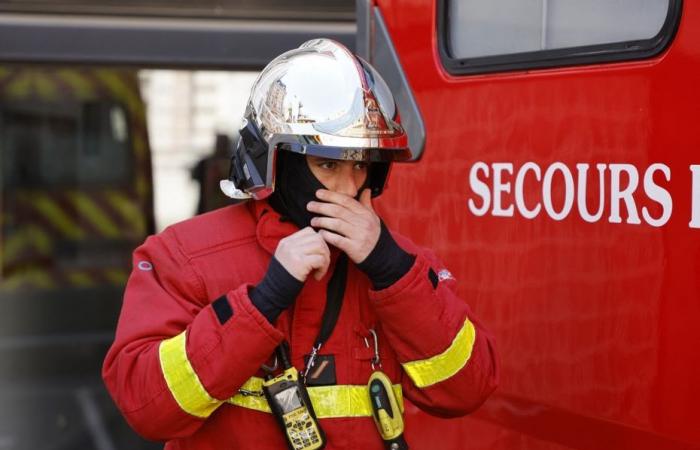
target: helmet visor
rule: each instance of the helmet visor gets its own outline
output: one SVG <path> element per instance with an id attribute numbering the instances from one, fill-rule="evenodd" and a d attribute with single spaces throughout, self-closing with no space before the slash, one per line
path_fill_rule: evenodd
<path id="1" fill-rule="evenodd" d="M 357 148 L 311 144 L 289 143 L 279 143 L 278 149 L 306 155 L 310 155 L 325 158 L 337 160 L 362 161 L 369 162 L 381 162 L 404 161 L 409 160 L 411 156 L 409 148 Z"/>

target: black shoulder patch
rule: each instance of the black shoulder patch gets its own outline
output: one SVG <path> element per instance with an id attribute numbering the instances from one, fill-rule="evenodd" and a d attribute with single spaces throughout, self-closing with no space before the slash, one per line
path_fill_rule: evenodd
<path id="1" fill-rule="evenodd" d="M 233 315 L 233 310 L 228 301 L 227 296 L 222 296 L 213 302 L 212 306 L 221 325 L 225 324 Z"/>
<path id="2" fill-rule="evenodd" d="M 428 274 L 428 278 L 429 278 L 433 287 L 433 289 L 436 289 L 439 281 L 439 279 L 437 275 L 433 269 L 429 268 Z"/>

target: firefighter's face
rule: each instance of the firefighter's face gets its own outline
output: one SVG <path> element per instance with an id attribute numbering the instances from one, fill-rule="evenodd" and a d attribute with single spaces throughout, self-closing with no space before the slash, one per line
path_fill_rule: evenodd
<path id="1" fill-rule="evenodd" d="M 364 185 L 368 175 L 368 163 L 360 161 L 350 161 L 330 159 L 307 155 L 306 160 L 313 175 L 329 190 L 356 197 L 360 188 Z"/>

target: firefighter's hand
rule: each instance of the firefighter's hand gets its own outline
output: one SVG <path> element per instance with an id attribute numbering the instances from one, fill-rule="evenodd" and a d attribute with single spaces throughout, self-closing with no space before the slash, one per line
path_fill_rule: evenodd
<path id="1" fill-rule="evenodd" d="M 322 189 L 315 194 L 320 201 L 308 202 L 307 209 L 325 217 L 314 217 L 311 221 L 311 225 L 317 228 L 323 228 L 318 232 L 326 242 L 342 250 L 356 264 L 364 261 L 374 248 L 379 238 L 381 230 L 381 221 L 372 206 L 370 189 L 366 189 L 361 193 L 359 202 L 348 195 Z"/>
<path id="2" fill-rule="evenodd" d="M 281 239 L 275 251 L 274 256 L 280 263 L 292 276 L 301 281 L 304 282 L 310 273 L 315 271 L 314 278 L 320 280 L 324 276 L 328 269 L 330 262 L 330 251 L 328 246 L 322 237 L 314 230 L 310 227 L 307 227 Z"/>

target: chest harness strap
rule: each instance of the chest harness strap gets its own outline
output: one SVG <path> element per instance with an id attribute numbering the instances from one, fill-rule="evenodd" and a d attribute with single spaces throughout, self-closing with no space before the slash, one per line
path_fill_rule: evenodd
<path id="1" fill-rule="evenodd" d="M 338 320 L 343 301 L 346 285 L 347 276 L 348 258 L 345 253 L 341 253 L 336 262 L 335 268 L 327 287 L 327 299 L 323 314 L 321 326 L 302 375 L 303 379 L 305 380 L 310 370 L 314 367 L 318 353 L 323 345 L 329 338 L 333 331 Z"/>

